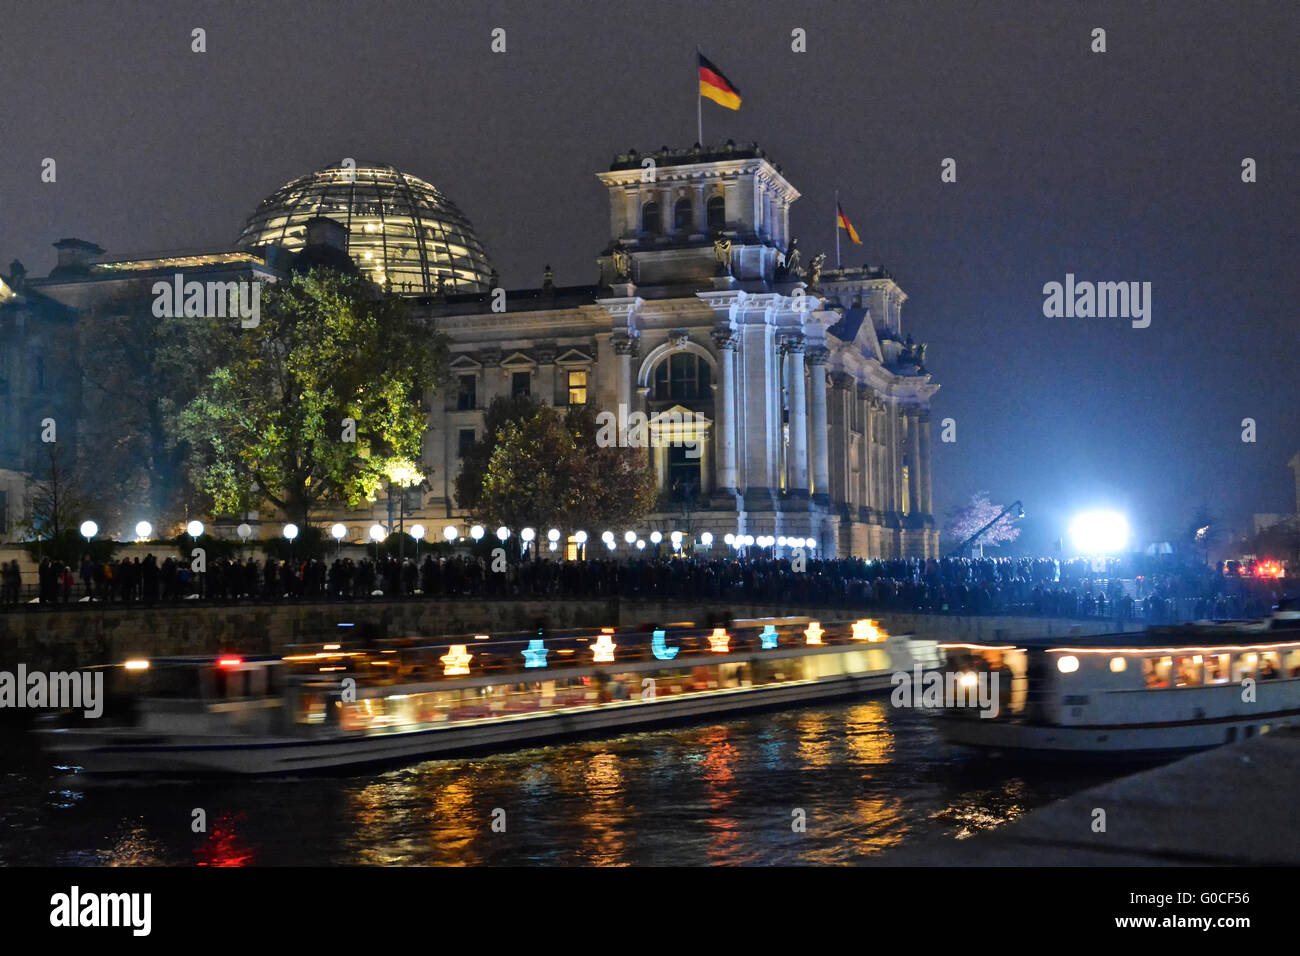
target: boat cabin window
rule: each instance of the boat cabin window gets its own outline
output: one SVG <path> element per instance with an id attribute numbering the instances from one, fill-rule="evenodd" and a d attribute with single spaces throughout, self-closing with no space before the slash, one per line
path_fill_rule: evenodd
<path id="1" fill-rule="evenodd" d="M 1232 675 L 1233 682 L 1239 682 L 1247 678 L 1254 678 L 1258 665 L 1258 654 L 1254 652 L 1246 652 L 1235 656 Z"/>
<path id="2" fill-rule="evenodd" d="M 1284 676 L 1281 669 L 1280 654 L 1274 650 L 1259 654 L 1260 662 L 1258 676 L 1259 680 L 1267 680 L 1276 679 Z"/>
<path id="3" fill-rule="evenodd" d="M 1283 653 L 1283 658 L 1285 675 L 1289 677 L 1300 677 L 1300 650 L 1293 649 Z"/>
<path id="4" fill-rule="evenodd" d="M 1202 686 L 1203 658 L 1199 655 L 1180 655 L 1177 659 L 1175 674 L 1176 674 L 1176 687 Z"/>
<path id="5" fill-rule="evenodd" d="M 1204 659 L 1205 673 L 1205 684 L 1221 684 L 1228 683 L 1230 678 L 1230 669 L 1231 655 L 1227 653 L 1207 654 Z"/>
<path id="6" fill-rule="evenodd" d="M 1171 686 L 1170 677 L 1173 665 L 1173 657 L 1166 656 L 1158 658 L 1143 658 L 1142 663 L 1146 687 L 1151 688 Z"/>

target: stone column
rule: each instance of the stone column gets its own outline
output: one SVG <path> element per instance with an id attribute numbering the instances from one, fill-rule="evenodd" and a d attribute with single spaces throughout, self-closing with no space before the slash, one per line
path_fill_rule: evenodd
<path id="1" fill-rule="evenodd" d="M 921 493 L 921 470 L 919 412 L 916 408 L 909 408 L 905 410 L 907 415 L 908 449 L 907 453 L 909 465 L 908 476 L 909 482 L 908 493 L 910 514 L 921 513 L 923 504 Z"/>
<path id="2" fill-rule="evenodd" d="M 628 415 L 633 411 L 632 394 L 634 376 L 633 361 L 639 351 L 639 340 L 635 337 L 624 335 L 616 335 L 612 341 L 614 349 L 619 358 L 619 372 L 617 398 L 619 404 L 624 406 Z M 623 419 L 625 415 L 619 414 L 619 420 Z"/>
<path id="3" fill-rule="evenodd" d="M 788 490 L 791 496 L 805 498 L 809 495 L 809 484 L 807 418 L 805 388 L 804 357 L 805 340 L 801 334 L 784 336 L 781 344 L 787 358 L 787 386 L 789 398 L 790 440 L 790 461 Z"/>
<path id="4" fill-rule="evenodd" d="M 825 348 L 815 348 L 808 351 L 806 360 L 809 364 L 811 399 L 812 459 L 812 490 L 814 498 L 828 503 L 829 479 L 826 379 L 826 363 L 830 355 Z"/>
<path id="5" fill-rule="evenodd" d="M 735 355 L 738 339 L 729 327 L 718 327 L 713 333 L 720 372 L 720 381 L 715 390 L 715 424 L 717 451 L 717 476 L 716 487 L 721 491 L 734 492 L 736 485 L 735 408 Z"/>
<path id="6" fill-rule="evenodd" d="M 929 409 L 924 409 L 919 413 L 918 418 L 920 434 L 920 458 L 921 470 L 920 483 L 921 505 L 920 511 L 928 516 L 933 514 L 931 459 L 931 417 Z"/>

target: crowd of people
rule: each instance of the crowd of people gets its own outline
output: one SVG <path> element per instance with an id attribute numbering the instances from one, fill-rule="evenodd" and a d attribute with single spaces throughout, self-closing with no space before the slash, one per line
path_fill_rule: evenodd
<path id="1" fill-rule="evenodd" d="M 511 563 L 473 555 L 436 556 L 427 552 L 419 563 L 411 557 L 304 559 L 295 560 L 219 558 L 198 574 L 185 561 L 167 555 L 160 563 L 153 555 L 100 563 L 85 557 L 77 570 L 47 558 L 38 567 L 37 597 L 42 605 L 82 601 L 152 604 L 188 600 L 215 602 L 310 600 L 505 598 L 649 598 L 964 614 L 1021 614 L 1167 622 L 1188 619 L 1265 617 L 1281 596 L 1282 582 L 1229 578 L 1203 567 L 1170 567 L 1143 574 L 1129 568 L 1047 558 L 842 559 L 808 560 L 800 571 L 788 559 L 699 556 L 685 559 L 654 555 L 628 560 L 596 557 L 580 561 L 527 560 Z M 15 604 L 23 598 L 17 561 L 3 569 L 4 603 Z"/>

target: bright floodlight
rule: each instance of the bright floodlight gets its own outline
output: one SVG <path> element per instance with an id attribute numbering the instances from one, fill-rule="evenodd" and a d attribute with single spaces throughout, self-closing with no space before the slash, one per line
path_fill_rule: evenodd
<path id="1" fill-rule="evenodd" d="M 246 523 L 241 523 L 237 529 L 237 533 L 241 540 L 246 540 L 251 536 L 252 530 L 251 526 Z"/>
<path id="2" fill-rule="evenodd" d="M 614 532 L 606 530 L 608 531 L 603 532 L 601 536 L 601 540 L 612 546 L 615 540 Z"/>
<path id="3" fill-rule="evenodd" d="M 670 537 L 675 545 L 679 544 L 683 538 L 683 533 L 680 531 L 673 531 L 670 536 Z"/>
<path id="4" fill-rule="evenodd" d="M 657 530 L 651 533 L 650 538 L 651 542 L 657 545 L 662 541 L 663 537 L 662 533 Z"/>
<path id="5" fill-rule="evenodd" d="M 805 540 L 805 545 L 809 548 L 816 548 L 816 540 L 817 539 L 810 537 Z"/>
<path id="6" fill-rule="evenodd" d="M 413 524 L 410 530 L 410 534 L 415 540 L 419 541 L 424 539 L 426 532 L 425 527 L 421 524 Z"/>
<path id="7" fill-rule="evenodd" d="M 529 526 L 521 530 L 520 537 L 525 542 L 532 542 L 536 535 L 535 530 Z"/>
<path id="8" fill-rule="evenodd" d="M 747 546 L 752 546 L 755 544 L 755 540 L 754 536 L 750 535 L 746 535 L 744 538 L 744 544 Z"/>
<path id="9" fill-rule="evenodd" d="M 496 530 L 496 535 L 500 541 L 505 542 L 509 536 L 509 531 L 507 527 L 501 526 Z"/>
<path id="10" fill-rule="evenodd" d="M 341 523 L 334 523 L 331 528 L 331 536 L 337 541 L 341 541 L 346 537 L 347 529 L 345 525 Z"/>
<path id="11" fill-rule="evenodd" d="M 143 539 L 148 539 L 152 534 L 152 525 L 147 521 L 139 521 L 135 527 L 135 532 L 137 537 Z"/>
<path id="12" fill-rule="evenodd" d="M 80 526 L 80 532 L 83 537 L 87 539 L 93 538 L 98 532 L 98 526 L 94 521 L 86 520 Z"/>
<path id="13" fill-rule="evenodd" d="M 457 527 L 453 525 L 449 525 L 444 528 L 444 538 L 449 542 L 457 541 L 459 534 Z"/>
<path id="14" fill-rule="evenodd" d="M 1092 512 L 1078 515 L 1069 530 L 1076 548 L 1080 553 L 1088 555 L 1112 555 L 1124 551 L 1127 545 L 1129 533 L 1127 522 L 1123 515 L 1113 512 Z"/>
<path id="15" fill-rule="evenodd" d="M 386 535 L 385 530 L 382 526 L 376 523 L 369 530 L 369 535 L 372 540 L 378 542 L 382 540 Z"/>
<path id="16" fill-rule="evenodd" d="M 604 542 L 609 550 L 612 551 L 616 549 L 616 544 L 615 539 L 611 538 L 606 540 Z"/>
<path id="17" fill-rule="evenodd" d="M 576 542 L 581 545 L 586 543 L 588 539 L 588 534 L 584 531 L 580 530 L 575 533 L 574 537 Z"/>
<path id="18" fill-rule="evenodd" d="M 702 546 L 709 547 L 713 542 L 714 538 L 711 532 L 706 531 L 701 534 L 700 539 Z"/>
<path id="19" fill-rule="evenodd" d="M 642 539 L 638 539 L 635 543 L 636 548 L 639 550 L 643 550 L 645 547 L 645 541 Z"/>
<path id="20" fill-rule="evenodd" d="M 204 531 L 204 525 L 199 520 L 192 520 L 187 524 L 186 531 L 192 537 L 196 538 L 203 535 Z"/>
<path id="21" fill-rule="evenodd" d="M 624 539 L 627 544 L 632 545 L 637 539 L 637 534 L 633 531 L 627 531 L 624 536 Z"/>
<path id="22" fill-rule="evenodd" d="M 288 523 L 283 528 L 283 534 L 286 539 L 292 542 L 299 535 L 299 530 L 296 524 Z"/>
<path id="23" fill-rule="evenodd" d="M 547 539 L 551 542 L 557 542 L 560 537 L 560 533 L 558 529 L 551 528 L 547 533 Z"/>
<path id="24" fill-rule="evenodd" d="M 485 530 L 484 526 L 476 524 L 471 527 L 470 534 L 471 538 L 476 542 L 482 539 L 485 534 Z"/>
<path id="25" fill-rule="evenodd" d="M 731 533 L 727 533 L 724 537 L 724 542 L 728 545 L 732 545 L 735 540 L 735 535 Z"/>

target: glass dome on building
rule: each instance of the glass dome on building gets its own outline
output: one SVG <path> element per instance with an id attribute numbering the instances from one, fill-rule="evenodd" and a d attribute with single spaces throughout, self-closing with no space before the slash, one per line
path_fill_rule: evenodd
<path id="1" fill-rule="evenodd" d="M 352 168 L 335 164 L 288 183 L 263 201 L 246 223 L 237 244 L 246 249 L 275 243 L 292 252 L 304 246 L 307 221 L 319 215 L 336 221 L 348 228 L 348 253 L 365 276 L 399 294 L 432 294 L 441 286 L 447 293 L 487 291 L 491 286 L 492 267 L 467 217 L 431 184 L 386 164 L 365 164 Z"/>

